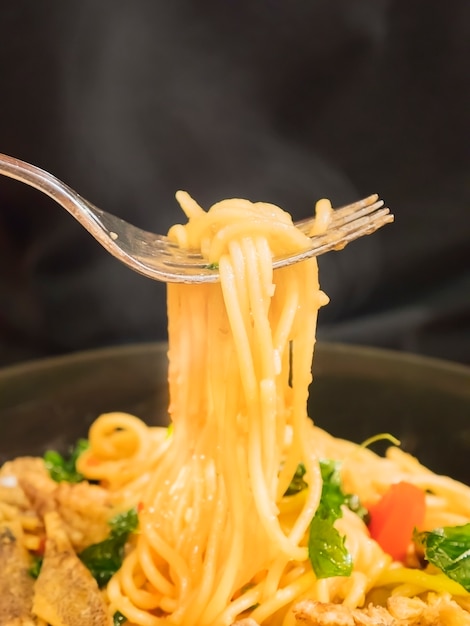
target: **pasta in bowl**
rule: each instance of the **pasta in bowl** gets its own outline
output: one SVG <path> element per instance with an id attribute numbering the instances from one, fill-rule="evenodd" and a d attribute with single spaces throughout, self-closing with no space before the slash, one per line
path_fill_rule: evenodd
<path id="1" fill-rule="evenodd" d="M 391 443 L 385 457 L 375 454 L 366 441 L 362 446 L 330 433 L 330 424 L 321 425 L 322 406 L 315 395 L 307 412 L 318 308 L 328 300 L 319 287 L 315 258 L 272 273 L 271 256 L 304 244 L 287 214 L 275 207 L 237 200 L 221 203 L 206 213 L 185 196 L 181 200 L 189 218 L 189 225 L 171 231 L 178 245 L 198 245 L 219 268 L 221 285 L 170 285 L 168 289 L 169 335 L 169 427 L 144 424 L 136 407 L 98 404 L 87 420 L 91 423 L 87 438 L 70 459 L 48 451 L 44 459 L 14 458 L 1 469 L 4 563 L 26 563 L 17 591 L 0 581 L 12 602 L 25 595 L 26 617 L 51 624 L 102 623 L 210 625 L 253 624 L 271 625 L 365 623 L 468 623 L 465 557 L 467 524 L 470 519 L 470 500 L 465 485 L 428 470 L 401 448 L 391 435 L 401 436 L 413 452 L 414 440 L 404 428 L 403 415 L 394 415 L 396 428 L 379 429 L 379 420 L 367 421 L 369 435 L 386 432 L 381 438 Z M 348 395 L 343 407 L 359 436 L 365 420 Z M 67 573 L 75 593 L 59 593 L 58 572 Z M 260 228 L 253 229 L 252 214 L 262 215 Z M 75 366 L 86 376 L 88 365 L 85 358 Z M 340 363 L 337 374 L 341 377 L 341 348 L 331 348 Z M 461 552 L 457 555 L 447 548 L 458 540 Z M 317 369 L 315 356 L 314 371 L 321 380 L 321 360 Z M 134 392 L 134 402 L 146 399 Z M 5 565 L 3 580 L 12 572 Z M 462 392 L 462 407 L 469 400 Z"/>

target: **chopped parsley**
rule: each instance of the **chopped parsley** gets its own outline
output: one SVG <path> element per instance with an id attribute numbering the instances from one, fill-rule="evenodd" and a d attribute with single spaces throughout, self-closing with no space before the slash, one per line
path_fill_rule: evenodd
<path id="1" fill-rule="evenodd" d="M 303 463 L 299 463 L 292 479 L 284 495 L 285 496 L 291 496 L 299 493 L 308 487 L 308 483 L 304 479 L 306 469 Z M 343 494 L 344 498 L 344 503 L 351 511 L 355 513 L 367 524 L 369 520 L 369 512 L 361 503 L 359 497 L 355 494 Z M 337 479 L 339 482 L 339 486 L 341 490 L 341 483 L 339 474 L 340 466 L 339 462 L 328 460 L 321 460 L 320 465 L 322 472 L 322 476 L 332 464 L 336 465 L 338 473 Z"/>
<path id="2" fill-rule="evenodd" d="M 124 548 L 130 533 L 134 532 L 138 526 L 138 515 L 136 507 L 128 511 L 117 516 L 110 520 L 109 524 L 111 528 L 110 535 L 104 541 L 88 546 L 78 555 L 81 560 L 91 572 L 100 587 L 106 585 L 113 575 L 121 567 L 124 555 Z"/>
<path id="3" fill-rule="evenodd" d="M 352 571 L 352 558 L 345 545 L 345 540 L 334 527 L 334 522 L 342 516 L 341 506 L 347 503 L 347 499 L 341 488 L 340 463 L 329 460 L 321 460 L 320 466 L 323 482 L 322 492 L 319 506 L 310 525 L 308 544 L 309 557 L 313 570 L 318 578 L 326 578 L 334 576 L 349 576 Z"/>
<path id="4" fill-rule="evenodd" d="M 370 515 L 368 509 L 362 505 L 358 495 L 354 494 L 345 494 L 345 503 L 348 508 L 353 512 L 360 517 L 365 524 L 368 525 L 370 520 Z"/>
<path id="5" fill-rule="evenodd" d="M 334 576 L 349 576 L 352 571 L 352 559 L 345 545 L 345 541 L 334 526 L 334 522 L 342 516 L 341 506 L 345 505 L 366 523 L 370 517 L 367 509 L 363 507 L 357 495 L 353 494 L 345 494 L 342 489 L 340 471 L 342 463 L 332 460 L 320 460 L 320 467 L 323 483 L 320 504 L 310 524 L 308 544 L 309 557 L 313 570 L 318 578 L 326 578 Z M 291 482 L 284 495 L 291 496 L 299 493 L 308 487 L 305 477 L 306 469 L 303 463 L 299 463 Z"/>
<path id="6" fill-rule="evenodd" d="M 116 611 L 113 616 L 113 626 L 120 626 L 129 620 L 121 613 L 118 611 Z"/>
<path id="7" fill-rule="evenodd" d="M 47 469 L 52 479 L 57 482 L 62 482 L 77 483 L 84 480 L 83 475 L 76 470 L 76 463 L 79 457 L 89 446 L 88 440 L 84 439 L 79 439 L 74 447 L 70 449 L 68 457 L 65 457 L 56 451 L 48 450 L 44 455 L 44 461 Z"/>
<path id="8" fill-rule="evenodd" d="M 424 555 L 427 561 L 438 568 L 450 578 L 458 583 L 468 591 L 470 591 L 470 523 L 459 526 L 438 528 L 431 531 L 421 532 L 415 532 L 414 541 L 424 549 Z"/>
<path id="9" fill-rule="evenodd" d="M 284 495 L 287 496 L 291 496 L 296 494 L 302 491 L 308 487 L 308 485 L 304 479 L 306 469 L 303 463 L 299 463 L 289 486 L 286 491 Z"/>
<path id="10" fill-rule="evenodd" d="M 31 566 L 28 571 L 29 574 L 32 578 L 37 579 L 39 575 L 42 565 L 43 561 L 43 557 L 41 556 L 33 556 L 33 560 Z"/>

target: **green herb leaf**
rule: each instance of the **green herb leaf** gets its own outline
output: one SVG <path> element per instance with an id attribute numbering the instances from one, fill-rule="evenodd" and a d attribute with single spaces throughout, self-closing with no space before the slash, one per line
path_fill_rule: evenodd
<path id="1" fill-rule="evenodd" d="M 361 503 L 357 494 L 344 494 L 342 490 L 340 472 L 341 465 L 339 462 L 330 460 L 320 460 L 320 466 L 323 480 L 328 484 L 326 488 L 328 494 L 324 493 L 329 505 L 333 502 L 337 502 L 336 511 L 342 504 L 346 504 L 351 511 L 355 513 L 367 524 L 369 520 L 369 512 Z M 300 462 L 289 486 L 284 494 L 286 496 L 292 496 L 309 487 L 304 478 L 306 471 L 305 466 Z"/>
<path id="2" fill-rule="evenodd" d="M 206 265 L 206 269 L 211 270 L 218 270 L 219 268 L 219 264 L 216 262 L 214 262 Z"/>
<path id="3" fill-rule="evenodd" d="M 344 539 L 334 527 L 334 522 L 342 516 L 341 506 L 347 503 L 347 498 L 341 489 L 340 463 L 332 460 L 321 460 L 320 466 L 323 482 L 322 493 L 319 506 L 310 525 L 308 545 L 309 558 L 317 578 L 326 578 L 334 576 L 349 576 L 352 571 L 352 558 L 345 545 Z"/>
<path id="4" fill-rule="evenodd" d="M 319 507 L 316 514 L 324 518 L 334 517 L 335 520 L 342 517 L 341 506 L 346 503 L 346 497 L 342 490 L 340 468 L 341 470 L 341 463 L 333 460 L 320 460 L 320 469 L 323 482 L 322 493 Z"/>
<path id="5" fill-rule="evenodd" d="M 33 556 L 33 560 L 31 566 L 28 571 L 29 574 L 32 578 L 37 579 L 39 575 L 42 565 L 43 561 L 43 557 L 41 556 Z"/>
<path id="6" fill-rule="evenodd" d="M 370 521 L 370 516 L 369 512 L 366 507 L 361 504 L 359 497 L 355 494 L 346 494 L 346 504 L 350 510 L 360 517 L 365 524 L 368 525 Z"/>
<path id="7" fill-rule="evenodd" d="M 346 505 L 364 521 L 367 522 L 369 514 L 366 508 L 361 505 L 358 495 L 343 493 L 341 481 L 341 463 L 333 460 L 324 459 L 319 462 L 323 482 L 322 493 L 319 506 L 310 526 L 308 546 L 309 556 L 314 572 L 318 578 L 325 578 L 333 576 L 349 576 L 352 571 L 352 559 L 345 545 L 344 539 L 334 527 L 334 522 L 342 516 L 341 505 Z M 309 487 L 304 478 L 306 471 L 305 467 L 301 462 L 297 468 L 292 480 L 284 495 L 289 496 L 296 494 Z"/>
<path id="8" fill-rule="evenodd" d="M 78 556 L 91 572 L 100 587 L 104 586 L 114 574 L 121 567 L 124 555 L 124 547 L 128 539 L 129 534 L 137 529 L 138 525 L 138 515 L 135 507 L 126 512 L 115 517 L 109 522 L 111 529 L 109 537 L 100 543 L 90 545 L 81 552 Z"/>
<path id="9" fill-rule="evenodd" d="M 129 620 L 121 613 L 118 611 L 116 611 L 113 616 L 113 626 L 120 626 Z"/>
<path id="10" fill-rule="evenodd" d="M 310 527 L 308 547 L 310 562 L 315 573 L 318 578 L 326 578 L 336 576 L 349 576 L 352 571 L 352 558 L 345 545 L 344 539 L 334 527 L 334 518 L 327 519 L 323 519 L 315 515 L 311 523 Z"/>
<path id="11" fill-rule="evenodd" d="M 121 514 L 117 515 L 108 522 L 111 528 L 111 535 L 116 536 L 126 536 L 137 529 L 139 521 L 138 518 L 137 508 L 135 506 L 129 510 Z"/>
<path id="12" fill-rule="evenodd" d="M 414 540 L 423 547 L 426 560 L 440 569 L 450 578 L 460 584 L 468 591 L 470 591 L 470 523 L 461 526 L 436 528 L 432 531 L 428 532 L 415 533 Z"/>
<path id="13" fill-rule="evenodd" d="M 291 482 L 284 495 L 289 496 L 294 495 L 302 491 L 308 487 L 308 484 L 304 481 L 304 476 L 306 472 L 306 469 L 303 463 L 300 463 L 297 468 Z"/>
<path id="14" fill-rule="evenodd" d="M 74 448 L 71 449 L 68 457 L 64 457 L 58 452 L 50 450 L 44 454 L 44 459 L 46 467 L 52 479 L 57 482 L 62 482 L 77 483 L 84 480 L 83 475 L 78 472 L 76 468 L 76 463 L 79 457 L 89 446 L 88 440 L 84 439 L 79 439 Z"/>

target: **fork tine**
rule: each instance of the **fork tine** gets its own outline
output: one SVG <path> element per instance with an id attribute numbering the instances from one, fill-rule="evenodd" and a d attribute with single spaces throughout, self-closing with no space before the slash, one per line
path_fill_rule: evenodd
<path id="1" fill-rule="evenodd" d="M 308 257 L 330 250 L 343 247 L 356 238 L 367 232 L 373 232 L 386 223 L 393 220 L 389 217 L 383 221 L 384 216 L 389 216 L 389 208 L 383 208 L 383 200 L 378 200 L 378 196 L 374 194 L 353 204 L 334 210 L 329 228 L 325 233 L 312 237 L 313 247 L 307 254 Z M 207 262 L 201 256 L 200 252 L 181 249 L 170 241 L 166 240 L 161 242 L 159 249 L 166 258 L 163 262 L 169 267 L 181 268 L 190 264 L 193 268 L 207 269 Z M 310 217 L 294 224 L 307 235 L 311 231 L 315 217 Z M 276 258 L 275 267 L 281 264 Z"/>
<path id="2" fill-rule="evenodd" d="M 378 194 L 374 194 L 366 198 L 351 204 L 334 210 L 331 217 L 329 228 L 335 228 L 364 216 L 368 215 L 381 208 L 384 204 L 382 200 L 378 200 Z M 307 218 L 299 221 L 295 223 L 296 227 L 309 236 L 315 220 L 314 216 Z"/>
<path id="3" fill-rule="evenodd" d="M 343 248 L 349 243 L 362 236 L 373 233 L 384 225 L 393 221 L 393 217 L 388 208 L 379 208 L 370 216 L 366 210 L 366 215 L 363 215 L 364 209 L 371 207 L 363 207 L 356 212 L 361 217 L 346 222 L 323 234 L 312 237 L 312 248 L 297 255 L 286 258 L 278 258 L 273 261 L 274 268 L 294 263 L 304 259 L 319 255 L 332 250 L 339 250 Z M 166 267 L 174 271 L 178 270 L 207 271 L 207 261 L 202 258 L 200 254 L 194 253 L 188 259 L 188 251 L 176 248 L 166 252 L 165 259 L 161 259 L 161 263 Z M 217 280 L 217 273 L 213 279 Z"/>
<path id="4" fill-rule="evenodd" d="M 372 194 L 366 198 L 333 210 L 330 227 L 338 227 L 349 222 L 370 214 L 382 207 L 384 203 L 377 194 Z M 172 258 L 181 256 L 181 259 L 190 257 L 196 260 L 201 258 L 200 252 L 189 250 L 181 250 L 176 243 L 164 236 L 159 235 L 151 245 L 156 248 L 164 254 Z M 295 222 L 295 226 L 308 235 L 316 218 L 312 216 Z"/>
<path id="5" fill-rule="evenodd" d="M 312 248 L 296 255 L 285 258 L 275 259 L 272 266 L 276 268 L 292 264 L 311 257 L 320 255 L 333 250 L 341 250 L 349 243 L 365 235 L 371 234 L 386 224 L 393 222 L 394 218 L 389 209 L 385 207 L 378 210 L 372 215 L 363 217 L 349 222 L 332 231 L 328 231 L 324 234 L 312 237 Z"/>
<path id="6" fill-rule="evenodd" d="M 339 207 L 335 209 L 335 213 L 347 214 L 348 212 L 353 213 L 369 206 L 375 205 L 378 201 L 383 205 L 383 201 L 379 199 L 378 194 L 372 194 L 368 196 L 353 203 Z"/>
<path id="7" fill-rule="evenodd" d="M 345 207 L 334 211 L 331 222 L 333 227 L 355 220 L 361 217 L 369 215 L 380 209 L 384 204 L 383 200 L 377 200 L 368 204 L 362 204 L 361 206 L 357 206 L 353 209 L 350 207 Z"/>
<path id="8" fill-rule="evenodd" d="M 393 221 L 393 217 L 388 208 L 385 207 L 374 212 L 374 214 L 369 216 L 365 215 L 340 227 L 338 232 L 342 234 L 342 238 L 334 249 L 337 250 L 341 249 L 348 243 L 361 236 L 372 233 L 382 226 Z"/>

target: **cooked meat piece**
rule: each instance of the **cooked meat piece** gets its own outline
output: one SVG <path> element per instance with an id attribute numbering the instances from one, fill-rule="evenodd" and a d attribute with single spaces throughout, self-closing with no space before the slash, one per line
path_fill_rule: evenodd
<path id="1" fill-rule="evenodd" d="M 108 519 L 114 514 L 108 493 L 101 487 L 84 482 L 74 484 L 65 482 L 59 483 L 54 482 L 46 472 L 33 473 L 24 471 L 19 479 L 20 484 L 32 506 L 41 517 L 52 511 L 57 511 L 63 520 L 67 534 L 75 550 L 79 552 L 89 545 L 103 540 L 109 533 Z"/>
<path id="2" fill-rule="evenodd" d="M 22 544 L 22 530 L 19 524 L 11 522 L 0 524 L 0 625 L 5 626 L 32 626 L 36 624 L 32 613 L 33 579 L 29 574 L 29 569 L 31 565 L 31 559 Z"/>
<path id="3" fill-rule="evenodd" d="M 117 513 L 112 507 L 108 492 L 101 487 L 84 482 L 73 484 L 64 482 L 58 485 L 54 494 L 57 510 L 66 526 L 67 532 L 77 552 L 82 551 L 85 547 L 103 540 L 109 535 L 109 519 Z"/>
<path id="4" fill-rule="evenodd" d="M 324 603 L 306 600 L 298 603 L 293 610 L 297 623 L 309 626 L 396 626 L 396 622 L 387 610 L 381 607 L 368 607 L 364 609 L 351 609 L 343 605 L 331 603 Z"/>
<path id="5" fill-rule="evenodd" d="M 20 510 L 25 510 L 29 507 L 29 503 L 24 493 L 24 492 L 18 484 L 9 486 L 5 486 L 0 477 L 0 502 L 14 507 Z"/>
<path id="6" fill-rule="evenodd" d="M 13 460 L 7 461 L 1 468 L 0 475 L 14 475 L 19 479 L 26 473 L 44 473 L 48 476 L 43 459 L 39 457 L 18 457 Z"/>
<path id="7" fill-rule="evenodd" d="M 396 596 L 392 596 L 388 601 L 388 609 L 396 620 L 398 624 L 403 624 L 415 626 L 433 626 L 437 624 L 444 626 L 470 626 L 470 613 L 461 607 L 446 594 L 439 594 L 429 593 L 426 603 L 419 598 L 411 598 Z"/>
<path id="8" fill-rule="evenodd" d="M 50 512 L 45 515 L 45 523 L 47 536 L 43 564 L 34 589 L 33 613 L 41 618 L 52 626 L 110 626 L 111 622 L 103 598 L 96 582 L 89 571 L 80 560 L 74 551 L 59 515 L 55 512 Z"/>
<path id="9" fill-rule="evenodd" d="M 53 495 L 57 487 L 57 483 L 52 480 L 46 470 L 39 472 L 23 472 L 18 478 L 19 483 L 25 494 L 30 502 L 31 506 L 37 511 L 39 515 L 43 516 L 49 511 L 54 510 Z"/>
<path id="10" fill-rule="evenodd" d="M 412 598 L 396 596 L 390 597 L 386 608 L 370 605 L 362 609 L 350 609 L 342 605 L 331 603 L 324 603 L 306 600 L 298 603 L 293 610 L 297 623 L 307 626 L 470 626 L 470 613 L 461 607 L 447 595 L 428 594 L 428 603 L 418 598 Z"/>
<path id="11" fill-rule="evenodd" d="M 6 463 L 0 469 L 0 503 L 9 505 L 20 511 L 25 511 L 31 508 L 29 500 L 20 484 L 21 477 L 32 474 L 48 476 L 44 464 L 41 459 L 30 457 L 22 457 Z"/>
<path id="12" fill-rule="evenodd" d="M 41 459 L 32 459 L 26 457 L 16 459 L 10 464 L 14 466 L 12 469 L 17 478 L 19 484 L 26 496 L 31 506 L 37 513 L 41 517 L 55 508 L 52 497 L 57 485 L 50 477 Z M 39 463 L 32 463 L 33 460 Z"/>

